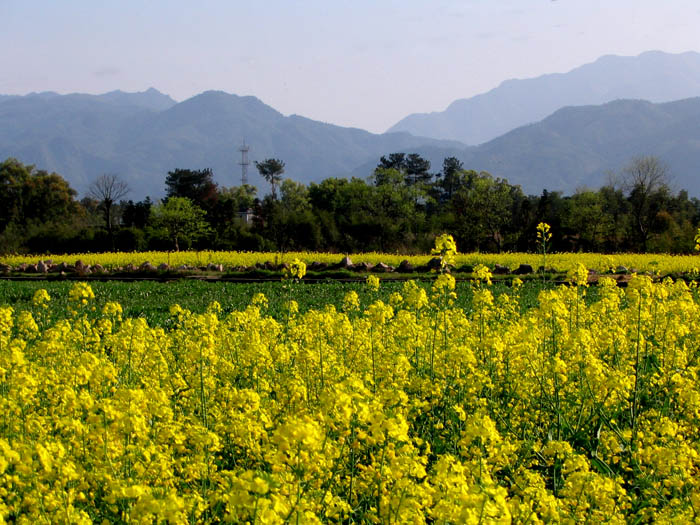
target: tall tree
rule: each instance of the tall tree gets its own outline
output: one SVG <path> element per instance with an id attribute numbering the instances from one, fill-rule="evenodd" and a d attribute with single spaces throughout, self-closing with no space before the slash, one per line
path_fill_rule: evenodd
<path id="1" fill-rule="evenodd" d="M 247 184 L 240 186 L 224 187 L 220 188 L 217 203 L 210 216 L 212 224 L 217 223 L 228 223 L 238 219 L 249 210 L 253 208 L 256 197 L 257 189 L 253 186 Z"/>
<path id="2" fill-rule="evenodd" d="M 56 173 L 49 173 L 43 170 L 35 171 L 34 166 L 24 164 L 13 158 L 9 158 L 0 164 L 0 232 L 12 222 L 24 227 L 29 223 L 43 223 L 60 220 L 69 217 L 77 212 L 78 206 L 74 199 L 76 192 L 70 186 L 66 180 Z"/>
<path id="3" fill-rule="evenodd" d="M 250 244 L 245 247 L 240 244 L 250 240 L 250 229 L 252 221 L 252 210 L 255 206 L 256 196 L 256 187 L 247 184 L 242 186 L 223 187 L 219 189 L 216 205 L 206 216 L 216 233 L 217 247 L 221 249 L 250 249 Z"/>
<path id="4" fill-rule="evenodd" d="M 395 153 L 391 153 L 388 157 L 382 156 L 377 166 L 377 169 L 394 169 L 400 172 L 405 171 L 406 167 L 406 157 L 405 153 L 399 152 Z"/>
<path id="5" fill-rule="evenodd" d="M 455 193 L 450 201 L 450 207 L 454 216 L 454 222 L 451 226 L 464 249 L 496 250 L 500 252 L 503 248 L 508 234 L 513 233 L 514 225 L 513 217 L 517 206 L 523 197 L 520 187 L 510 185 L 507 180 L 494 177 L 485 171 L 475 175 L 471 184 L 461 186 Z"/>
<path id="6" fill-rule="evenodd" d="M 602 193 L 584 189 L 578 189 L 574 195 L 567 199 L 567 207 L 562 222 L 562 226 L 569 231 L 572 238 L 576 244 L 575 248 L 588 251 L 599 250 L 603 247 L 603 240 L 609 236 L 609 231 L 612 226 L 612 218 L 605 212 Z"/>
<path id="7" fill-rule="evenodd" d="M 459 175 L 464 169 L 463 162 L 453 156 L 452 157 L 448 157 L 443 160 L 442 178 L 440 182 L 444 196 L 444 200 L 448 201 L 451 199 L 454 192 L 457 188 Z"/>
<path id="8" fill-rule="evenodd" d="M 628 224 L 630 220 L 629 208 L 629 204 L 622 189 L 613 184 L 609 184 L 602 187 L 597 191 L 600 196 L 602 208 L 605 214 L 606 221 L 611 224 L 604 239 L 603 250 L 609 252 L 618 251 L 622 249 L 633 249 L 628 239 Z"/>
<path id="9" fill-rule="evenodd" d="M 406 157 L 405 153 L 391 153 L 388 157 L 382 156 L 373 173 L 372 178 L 376 186 L 388 185 L 396 187 L 405 183 L 406 169 Z"/>
<path id="10" fill-rule="evenodd" d="M 291 249 L 303 249 L 316 250 L 320 247 L 321 239 L 321 230 L 318 219 L 312 214 L 308 188 L 304 185 L 287 178 L 280 185 L 280 200 L 274 200 L 270 195 L 263 199 L 261 210 L 266 236 L 274 241 L 277 249 L 283 251 Z"/>
<path id="11" fill-rule="evenodd" d="M 374 171 L 375 180 L 377 185 L 383 184 L 376 179 L 391 170 L 393 170 L 401 175 L 402 181 L 406 186 L 413 186 L 428 182 L 433 177 L 429 172 L 431 166 L 430 161 L 426 160 L 416 153 L 407 154 L 401 152 L 390 154 L 388 157 L 382 156 Z"/>
<path id="12" fill-rule="evenodd" d="M 377 166 L 373 173 L 373 179 L 375 186 L 390 186 L 398 189 L 400 186 L 404 186 L 405 174 L 397 169 L 395 168 L 386 168 Z"/>
<path id="13" fill-rule="evenodd" d="M 209 226 L 205 219 L 206 212 L 187 198 L 181 197 L 169 197 L 166 202 L 157 204 L 153 207 L 151 217 L 156 227 L 164 228 L 174 244 L 175 251 L 179 251 L 181 241 L 189 243 L 209 233 Z"/>
<path id="14" fill-rule="evenodd" d="M 427 192 L 429 183 L 433 175 L 429 172 L 431 165 L 430 161 L 423 159 L 418 153 L 410 153 L 406 159 L 405 176 L 404 183 L 411 188 L 414 203 L 417 207 L 422 197 L 424 201 L 428 194 Z"/>
<path id="15" fill-rule="evenodd" d="M 283 172 L 284 174 L 285 163 L 279 159 L 269 158 L 261 162 L 255 161 L 255 166 L 260 174 L 271 186 L 271 192 L 273 200 L 277 200 L 277 185 L 281 182 Z"/>
<path id="16" fill-rule="evenodd" d="M 12 157 L 0 163 L 0 252 L 7 252 L 25 249 L 47 251 L 57 246 L 53 241 L 75 233 L 82 216 L 82 209 L 75 199 L 76 193 L 70 186 L 67 181 L 57 174 L 35 169 L 33 165 L 25 165 Z"/>
<path id="17" fill-rule="evenodd" d="M 113 214 L 114 206 L 118 201 L 129 193 L 130 189 L 127 183 L 114 174 L 103 174 L 94 181 L 90 186 L 87 194 L 98 201 L 103 212 L 105 223 L 112 248 L 114 250 L 114 242 L 113 227 L 114 219 Z"/>
<path id="18" fill-rule="evenodd" d="M 143 229 L 145 227 L 149 220 L 153 203 L 148 195 L 144 200 L 135 203 L 131 200 L 121 203 L 122 209 L 122 222 L 124 226 Z"/>
<path id="19" fill-rule="evenodd" d="M 215 204 L 217 196 L 217 185 L 213 180 L 213 171 L 209 168 L 199 170 L 183 169 L 178 169 L 168 172 L 165 182 L 166 188 L 166 195 L 169 197 L 181 197 L 188 198 L 199 207 L 209 210 Z"/>
<path id="20" fill-rule="evenodd" d="M 406 184 L 410 186 L 415 186 L 429 182 L 433 175 L 429 172 L 431 165 L 430 161 L 421 157 L 418 153 L 410 153 L 407 158 L 405 163 L 406 179 Z"/>

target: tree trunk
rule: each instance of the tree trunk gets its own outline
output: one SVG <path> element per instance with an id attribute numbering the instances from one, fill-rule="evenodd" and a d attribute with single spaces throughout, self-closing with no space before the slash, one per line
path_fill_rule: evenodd
<path id="1" fill-rule="evenodd" d="M 111 205 L 106 200 L 104 205 L 105 213 L 105 218 L 108 234 L 108 236 L 112 250 L 112 251 L 116 251 L 116 248 L 114 240 L 113 232 L 113 228 L 111 214 Z"/>

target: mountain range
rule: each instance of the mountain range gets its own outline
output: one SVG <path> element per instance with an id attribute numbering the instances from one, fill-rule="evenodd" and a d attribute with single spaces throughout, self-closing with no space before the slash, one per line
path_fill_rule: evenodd
<path id="1" fill-rule="evenodd" d="M 476 166 L 495 175 L 505 176 L 512 184 L 520 184 L 527 193 L 539 193 L 542 189 L 559 190 L 569 194 L 581 187 L 594 189 L 608 182 L 610 173 L 619 172 L 636 157 L 651 155 L 658 157 L 669 169 L 671 188 L 675 190 L 686 189 L 692 197 L 700 195 L 700 99 L 695 98 L 659 104 L 639 100 L 619 100 L 596 106 L 566 107 L 537 123 L 521 127 L 480 146 L 467 149 L 461 157 L 466 166 Z"/>
<path id="2" fill-rule="evenodd" d="M 179 103 L 153 89 L 131 94 L 116 92 L 100 95 L 40 93 L 19 97 L 0 97 L 0 158 L 15 157 L 23 162 L 61 174 L 82 194 L 86 191 L 91 181 L 103 173 L 114 173 L 125 179 L 132 189 L 131 197 L 163 196 L 166 173 L 176 168 L 212 168 L 218 183 L 228 186 L 241 184 L 241 155 L 238 150 L 244 140 L 250 144 L 250 161 L 273 157 L 282 159 L 286 164 L 285 176 L 306 183 L 332 176 L 342 176 L 371 158 L 374 162 L 388 152 L 428 147 L 463 148 L 458 142 L 415 137 L 407 133 L 372 134 L 366 131 L 317 122 L 297 115 L 285 116 L 251 96 L 243 97 L 215 91 L 208 91 Z M 250 182 L 265 191 L 267 187 L 251 163 L 248 172 Z"/>
<path id="3" fill-rule="evenodd" d="M 429 138 L 399 130 L 380 134 L 318 122 L 296 115 L 285 116 L 253 96 L 239 96 L 218 91 L 205 92 L 179 103 L 152 88 L 142 93 L 111 92 L 102 95 L 35 93 L 23 96 L 0 95 L 0 160 L 10 157 L 62 175 L 82 194 L 99 175 L 112 172 L 125 180 L 133 190 L 127 198 L 162 197 L 167 172 L 176 168 L 212 168 L 217 183 L 226 186 L 241 184 L 240 147 L 244 140 L 250 147 L 250 161 L 272 157 L 284 160 L 286 177 L 305 183 L 337 176 L 369 177 L 380 156 L 399 151 L 420 153 L 439 171 L 444 157 L 455 156 L 463 161 L 465 168 L 486 171 L 520 185 L 528 193 L 538 193 L 545 189 L 570 193 L 580 186 L 596 187 L 606 181 L 606 173 L 619 170 L 637 155 L 655 155 L 668 164 L 676 188 L 686 188 L 692 196 L 700 196 L 700 98 L 683 98 L 700 95 L 700 56 L 696 52 L 673 55 L 655 52 L 633 57 L 606 57 L 566 74 L 506 82 L 494 90 L 465 102 L 491 108 L 482 115 L 475 128 L 492 129 L 505 125 L 498 107 L 505 86 L 516 105 L 536 107 L 545 83 L 554 83 L 549 92 L 561 95 L 557 100 L 573 101 L 550 109 L 546 114 L 522 124 L 504 130 L 502 134 L 474 147 L 436 134 Z M 251 163 L 247 174 L 263 195 L 268 188 Z M 629 100 L 604 100 L 583 105 L 577 101 L 595 86 L 596 101 L 611 97 Z M 617 69 L 629 71 L 627 91 L 611 63 L 619 64 Z M 684 99 L 656 104 L 655 99 Z M 609 78 L 600 77 L 599 71 L 609 71 Z M 643 78 L 665 80 L 644 83 Z"/>
<path id="4" fill-rule="evenodd" d="M 694 52 L 671 54 L 658 51 L 649 51 L 633 57 L 608 55 L 565 73 L 549 74 L 529 79 L 507 80 L 488 92 L 466 99 L 455 100 L 445 111 L 409 115 L 391 127 L 389 132 L 404 131 L 419 136 L 456 140 L 472 145 L 481 144 L 521 126 L 539 121 L 562 107 L 603 104 L 618 99 L 641 99 L 653 102 L 664 102 L 700 96 L 700 53 Z"/>

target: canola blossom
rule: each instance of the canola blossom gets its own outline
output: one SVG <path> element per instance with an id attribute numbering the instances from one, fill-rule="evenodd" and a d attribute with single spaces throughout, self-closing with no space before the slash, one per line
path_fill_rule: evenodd
<path id="1" fill-rule="evenodd" d="M 468 311 L 454 307 L 455 281 L 448 273 L 440 274 L 429 291 L 410 280 L 386 302 L 371 299 L 364 305 L 356 292 L 348 292 L 342 311 L 323 305 L 301 314 L 293 306 L 282 321 L 266 314 L 268 299 L 259 293 L 244 310 L 223 314 L 217 302 L 199 315 L 173 304 L 168 328 L 152 328 L 144 319 L 124 317 L 122 305 L 112 301 L 98 304 L 88 284 L 78 282 L 70 293 L 71 308 L 62 318 L 48 317 L 53 298 L 39 290 L 26 311 L 0 305 L 0 523 L 416 523 L 687 523 L 697 521 L 700 510 L 700 308 L 697 288 L 668 279 L 656 284 L 648 276 L 635 276 L 625 290 L 603 277 L 595 302 L 586 300 L 585 268 L 571 269 L 572 284 L 543 290 L 535 307 L 522 309 L 518 286 L 494 298 L 484 269 L 475 285 L 473 307 Z M 301 266 L 291 267 L 290 278 L 300 278 Z"/>
<path id="2" fill-rule="evenodd" d="M 366 282 L 367 286 L 370 290 L 375 292 L 379 290 L 380 284 L 380 279 L 375 275 L 370 275 L 366 278 Z"/>
<path id="3" fill-rule="evenodd" d="M 452 236 L 448 234 L 442 234 L 435 239 L 435 246 L 431 253 L 431 254 L 440 256 L 441 270 L 446 270 L 450 265 L 454 265 L 455 261 L 455 256 L 458 254 L 456 244 Z"/>
<path id="4" fill-rule="evenodd" d="M 302 261 L 296 258 L 284 269 L 284 275 L 286 279 L 290 279 L 299 280 L 303 278 L 306 273 L 306 264 Z"/>
<path id="5" fill-rule="evenodd" d="M 539 222 L 536 228 L 536 232 L 537 238 L 538 243 L 544 246 L 551 238 L 552 234 L 551 232 L 551 228 L 549 224 L 544 222 Z"/>

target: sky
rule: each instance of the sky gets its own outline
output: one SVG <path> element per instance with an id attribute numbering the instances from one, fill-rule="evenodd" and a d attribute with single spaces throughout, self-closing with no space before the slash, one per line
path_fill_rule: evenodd
<path id="1" fill-rule="evenodd" d="M 567 71 L 608 54 L 631 56 L 653 49 L 669 52 L 700 51 L 700 2 L 693 0 L 360 0 L 345 2 L 330 0 L 269 0 L 244 2 L 228 0 L 60 0 L 0 0 L 0 94 L 25 94 L 39 91 L 102 93 L 118 89 L 131 92 L 155 88 L 180 102 L 206 90 L 220 90 L 239 95 L 252 95 L 286 115 L 296 114 L 324 122 L 382 133 L 409 113 L 443 111 L 452 101 L 485 92 L 506 80 Z"/>

